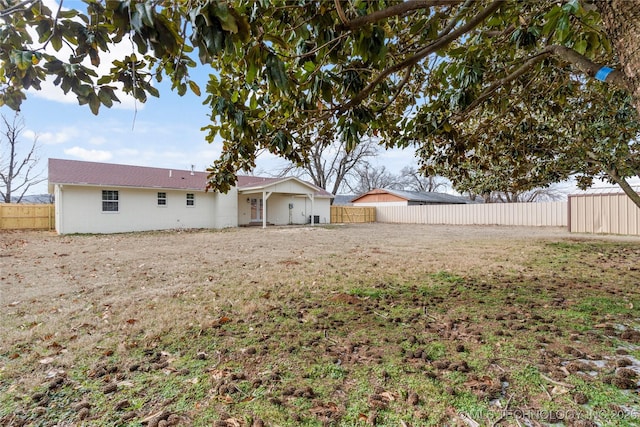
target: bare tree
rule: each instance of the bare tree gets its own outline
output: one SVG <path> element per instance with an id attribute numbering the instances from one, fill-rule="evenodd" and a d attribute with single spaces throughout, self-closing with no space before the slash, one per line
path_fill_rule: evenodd
<path id="1" fill-rule="evenodd" d="M 520 192 L 493 192 L 481 195 L 484 199 L 485 203 L 529 203 L 534 202 L 557 201 L 565 199 L 567 195 L 558 185 L 551 185 L 544 188 L 536 188 L 528 191 Z M 475 200 L 475 194 L 474 196 L 471 200 Z"/>
<path id="2" fill-rule="evenodd" d="M 300 167 L 291 164 L 281 170 L 279 176 L 292 175 L 310 179 L 314 185 L 336 194 L 342 189 L 349 178 L 357 176 L 355 169 L 358 165 L 366 163 L 366 159 L 377 156 L 377 144 L 371 139 L 364 141 L 352 150 L 347 151 L 345 142 L 335 140 L 332 134 L 325 136 L 319 136 L 316 142 L 311 146 L 307 163 Z"/>
<path id="3" fill-rule="evenodd" d="M 424 192 L 432 192 L 445 191 L 449 185 L 447 179 L 440 176 L 426 176 L 419 171 L 416 167 L 406 166 L 401 169 L 399 176 L 399 179 L 402 184 L 404 189 L 409 191 Z"/>
<path id="4" fill-rule="evenodd" d="M 11 121 L 4 115 L 2 115 L 3 127 L 0 137 L 0 146 L 2 151 L 0 153 L 0 196 L 5 203 L 11 203 L 13 198 L 19 203 L 30 188 L 46 179 L 41 177 L 41 172 L 37 174 L 36 167 L 38 162 L 37 151 L 37 136 L 28 149 L 22 151 L 22 143 L 20 137 L 24 129 L 24 121 L 17 112 Z"/>
<path id="5" fill-rule="evenodd" d="M 387 171 L 385 166 L 376 167 L 367 162 L 363 162 L 355 168 L 356 177 L 347 183 L 347 188 L 354 194 L 362 194 L 376 188 L 381 188 L 401 190 L 402 186 L 397 176 Z"/>

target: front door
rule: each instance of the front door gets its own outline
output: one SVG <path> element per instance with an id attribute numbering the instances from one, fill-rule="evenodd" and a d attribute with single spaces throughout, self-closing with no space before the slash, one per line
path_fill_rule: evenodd
<path id="1" fill-rule="evenodd" d="M 261 198 L 252 198 L 251 201 L 251 221 L 262 221 L 263 217 L 263 199 Z"/>

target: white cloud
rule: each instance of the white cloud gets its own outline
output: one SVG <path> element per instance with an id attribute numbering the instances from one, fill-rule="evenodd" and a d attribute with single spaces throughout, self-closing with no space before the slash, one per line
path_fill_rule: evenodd
<path id="1" fill-rule="evenodd" d="M 52 145 L 61 144 L 73 139 L 78 136 L 78 132 L 75 128 L 69 127 L 65 127 L 60 130 L 56 132 L 48 132 L 38 133 L 31 130 L 24 131 L 25 136 L 30 139 L 37 138 L 38 142 L 42 144 L 48 145 Z"/>
<path id="2" fill-rule="evenodd" d="M 53 84 L 54 77 L 48 77 L 41 83 L 41 90 L 29 89 L 28 92 L 28 96 L 32 96 L 55 102 L 70 104 L 79 104 L 76 95 L 71 92 L 66 94 L 57 86 Z M 138 102 L 131 96 L 127 95 L 120 90 L 115 90 L 116 95 L 121 102 L 114 102 L 113 107 L 115 109 L 132 110 L 144 110 L 144 104 Z M 110 65 L 113 58 L 107 59 L 108 53 L 103 60 L 107 61 Z M 108 108 L 103 106 L 100 108 Z"/>
<path id="3" fill-rule="evenodd" d="M 55 102 L 74 104 L 79 104 L 76 95 L 71 92 L 65 93 L 57 86 L 53 85 L 54 77 L 49 76 L 41 83 L 41 90 L 29 89 L 28 92 L 29 96 L 33 96 Z M 112 44 L 109 45 L 109 51 L 100 53 L 100 63 L 96 71 L 99 76 L 109 73 L 113 60 L 120 60 L 129 54 L 134 53 L 134 49 L 130 41 L 124 38 L 122 42 L 116 45 Z M 115 91 L 120 102 L 114 102 L 113 109 L 140 110 L 144 109 L 144 105 L 135 100 L 132 96 L 126 94 L 119 89 Z M 53 55 L 66 62 L 73 51 L 68 46 L 64 44 L 60 51 L 56 52 L 50 44 L 46 47 L 46 53 Z M 45 0 L 45 5 L 53 11 L 58 10 L 59 2 L 52 0 Z M 88 57 L 81 63 L 85 66 L 93 68 Z M 34 40 L 38 40 L 38 36 L 34 30 L 28 31 Z M 35 44 L 33 47 L 36 48 L 42 47 Z M 62 10 L 68 10 L 68 8 L 63 7 Z M 73 19 L 80 21 L 79 17 Z M 115 84 L 117 87 L 122 85 Z"/>
<path id="4" fill-rule="evenodd" d="M 96 150 L 88 150 L 81 147 L 76 146 L 69 149 L 65 149 L 64 152 L 66 154 L 78 158 L 82 160 L 89 161 L 102 162 L 109 161 L 113 156 L 110 151 Z"/>

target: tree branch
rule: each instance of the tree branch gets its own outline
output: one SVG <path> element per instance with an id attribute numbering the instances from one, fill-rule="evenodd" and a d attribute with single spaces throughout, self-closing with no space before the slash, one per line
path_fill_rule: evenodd
<path id="1" fill-rule="evenodd" d="M 458 4 L 464 2 L 461 0 L 413 0 L 409 1 L 403 2 L 358 18 L 346 22 L 340 27 L 337 29 L 346 29 L 353 30 L 372 23 L 394 16 L 402 15 L 402 14 L 416 10 L 429 8 L 435 6 L 440 6 Z"/>
<path id="2" fill-rule="evenodd" d="M 576 66 L 581 71 L 590 77 L 595 77 L 596 73 L 602 68 L 602 65 L 595 63 L 572 49 L 558 45 L 552 45 L 545 48 L 550 51 L 557 57 L 566 61 Z M 618 70 L 614 70 L 607 76 L 606 81 L 615 85 L 622 89 L 632 92 L 632 90 L 624 74 Z"/>
<path id="3" fill-rule="evenodd" d="M 477 97 L 457 118 L 463 117 L 483 102 L 494 93 L 497 89 L 518 78 L 535 65 L 547 57 L 552 55 L 558 58 L 574 65 L 582 72 L 593 78 L 602 67 L 572 49 L 558 45 L 550 45 L 534 56 L 530 58 L 510 74 L 494 82 Z M 630 90 L 628 83 L 623 73 L 618 70 L 614 70 L 607 76 L 606 81 L 611 83 L 623 89 Z"/>
<path id="4" fill-rule="evenodd" d="M 470 105 L 465 108 L 463 112 L 456 116 L 456 120 L 462 118 L 492 95 L 497 89 L 518 78 L 535 65 L 553 53 L 547 49 L 530 58 L 518 68 L 510 74 L 494 82 L 479 95 Z"/>
<path id="5" fill-rule="evenodd" d="M 35 3 L 39 1 L 40 0 L 26 0 L 19 3 L 17 4 L 4 10 L 0 11 L 0 17 L 4 17 L 18 11 L 23 11 Z"/>
<path id="6" fill-rule="evenodd" d="M 440 32 L 439 36 L 443 36 L 447 34 L 454 29 L 463 13 L 473 2 L 475 0 L 466 0 L 464 4 L 459 8 L 456 14 L 449 22 L 444 29 Z"/>
<path id="7" fill-rule="evenodd" d="M 484 9 L 471 19 L 464 25 L 444 37 L 437 39 L 432 43 L 414 54 L 414 55 L 384 70 L 370 83 L 359 93 L 346 103 L 337 108 L 337 112 L 343 112 L 352 107 L 362 102 L 375 88 L 379 83 L 391 74 L 401 70 L 415 65 L 420 61 L 429 55 L 438 50 L 445 47 L 459 37 L 463 35 L 479 25 L 489 16 L 493 13 L 503 4 L 503 0 L 494 0 L 491 4 Z"/>
<path id="8" fill-rule="evenodd" d="M 340 0 L 334 0 L 334 4 L 335 4 L 338 15 L 343 24 L 346 25 L 348 24 L 348 21 L 344 12 L 340 4 Z"/>
<path id="9" fill-rule="evenodd" d="M 405 74 L 396 91 L 392 98 L 382 107 L 378 110 L 375 112 L 379 113 L 382 112 L 388 108 L 397 98 L 400 94 L 402 90 L 402 89 L 407 83 L 408 82 L 412 72 L 413 68 L 413 66 L 411 66 L 406 69 Z"/>

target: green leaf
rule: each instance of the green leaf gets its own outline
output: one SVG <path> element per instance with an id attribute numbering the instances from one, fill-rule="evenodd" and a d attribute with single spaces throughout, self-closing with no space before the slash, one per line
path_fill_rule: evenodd
<path id="1" fill-rule="evenodd" d="M 280 37 L 276 35 L 270 34 L 266 34 L 264 37 L 265 40 L 273 43 L 278 45 L 279 46 L 284 49 L 288 49 L 289 47 L 286 41 Z"/>
<path id="2" fill-rule="evenodd" d="M 192 92 L 198 96 L 201 96 L 201 92 L 200 88 L 197 84 L 197 83 L 192 80 L 189 80 L 189 86 Z"/>
<path id="3" fill-rule="evenodd" d="M 94 94 L 90 95 L 90 100 L 89 105 L 91 110 L 94 115 L 98 115 L 101 102 L 99 98 L 99 97 Z"/>
<path id="4" fill-rule="evenodd" d="M 304 70 L 310 73 L 316 70 L 316 65 L 311 61 L 306 61 L 303 66 Z"/>
<path id="5" fill-rule="evenodd" d="M 569 13 L 574 14 L 579 10 L 580 6 L 579 1 L 577 0 L 570 0 L 562 6 L 562 8 L 565 12 Z"/>
<path id="6" fill-rule="evenodd" d="M 149 94 L 157 98 L 160 96 L 158 89 L 151 85 L 146 85 L 145 89 L 146 89 Z M 146 101 L 146 97 L 145 95 L 145 99 Z"/>
<path id="7" fill-rule="evenodd" d="M 11 62 L 16 65 L 19 70 L 25 71 L 34 65 L 34 58 L 37 64 L 38 59 L 34 57 L 34 53 L 30 51 L 23 51 L 15 50 L 10 53 Z"/>
<path id="8" fill-rule="evenodd" d="M 247 67 L 246 78 L 247 83 L 252 83 L 255 81 L 257 74 L 259 70 L 259 59 L 261 48 L 259 45 L 251 46 L 244 59 Z"/>
<path id="9" fill-rule="evenodd" d="M 556 29 L 558 21 L 562 12 L 562 10 L 559 6 L 555 6 L 550 12 L 545 15 L 545 23 L 543 27 L 542 33 L 548 36 Z"/>
<path id="10" fill-rule="evenodd" d="M 588 43 L 587 44 L 587 40 L 583 39 L 582 39 L 575 43 L 575 44 L 573 48 L 575 50 L 582 55 L 584 55 L 586 51 Z"/>

